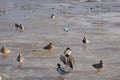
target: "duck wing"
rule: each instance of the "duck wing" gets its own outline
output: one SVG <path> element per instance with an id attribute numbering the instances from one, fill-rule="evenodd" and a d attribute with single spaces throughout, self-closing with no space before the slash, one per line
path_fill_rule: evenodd
<path id="1" fill-rule="evenodd" d="M 20 62 L 20 55 L 17 57 L 17 61 Z"/>
<path id="2" fill-rule="evenodd" d="M 15 27 L 18 28 L 20 26 L 16 23 L 15 22 Z"/>
<path id="3" fill-rule="evenodd" d="M 66 65 L 67 62 L 65 56 L 61 55 L 60 58 L 61 61 Z"/>
<path id="4" fill-rule="evenodd" d="M 68 63 L 68 65 L 72 70 L 73 68 L 73 64 L 70 60 Z"/>
<path id="5" fill-rule="evenodd" d="M 93 64 L 92 66 L 97 69 L 100 68 L 100 64 Z"/>
<path id="6" fill-rule="evenodd" d="M 50 45 L 48 45 L 43 48 L 43 49 L 47 50 L 50 49 Z"/>
<path id="7" fill-rule="evenodd" d="M 61 68 L 57 68 L 57 72 L 61 74 L 67 74 L 71 72 L 66 69 L 62 67 Z"/>

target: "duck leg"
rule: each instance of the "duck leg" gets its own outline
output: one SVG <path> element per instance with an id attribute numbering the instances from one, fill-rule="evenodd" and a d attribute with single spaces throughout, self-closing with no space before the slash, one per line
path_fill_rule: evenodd
<path id="1" fill-rule="evenodd" d="M 98 72 L 101 72 L 101 69 L 97 69 Z"/>
<path id="2" fill-rule="evenodd" d="M 20 69 L 22 67 L 22 63 L 20 62 L 18 66 Z"/>
<path id="3" fill-rule="evenodd" d="M 65 79 L 65 75 L 62 74 L 59 76 L 60 80 L 64 80 Z"/>

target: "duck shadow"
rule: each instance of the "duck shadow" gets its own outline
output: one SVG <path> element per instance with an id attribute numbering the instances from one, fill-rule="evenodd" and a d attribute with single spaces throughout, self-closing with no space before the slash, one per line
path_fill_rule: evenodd
<path id="1" fill-rule="evenodd" d="M 8 55 L 1 55 L 1 59 L 3 60 L 8 58 L 10 56 Z"/>

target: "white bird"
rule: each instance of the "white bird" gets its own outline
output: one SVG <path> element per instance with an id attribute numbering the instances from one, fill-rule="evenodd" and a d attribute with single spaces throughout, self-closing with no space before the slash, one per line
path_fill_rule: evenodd
<path id="1" fill-rule="evenodd" d="M 64 31 L 67 32 L 68 32 L 68 28 L 64 27 Z"/>

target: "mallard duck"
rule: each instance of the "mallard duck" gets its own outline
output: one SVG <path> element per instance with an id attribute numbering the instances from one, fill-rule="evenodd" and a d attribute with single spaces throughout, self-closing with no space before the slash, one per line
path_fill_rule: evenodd
<path id="1" fill-rule="evenodd" d="M 54 44 L 52 43 L 50 43 L 43 48 L 44 49 L 49 51 L 54 48 Z"/>
<path id="2" fill-rule="evenodd" d="M 22 32 L 24 31 L 24 27 L 21 23 L 19 26 L 19 31 Z"/>
<path id="3" fill-rule="evenodd" d="M 82 41 L 84 43 L 89 43 L 89 41 L 85 36 Z"/>
<path id="4" fill-rule="evenodd" d="M 2 45 L 1 52 L 2 54 L 3 52 L 3 57 L 6 57 L 8 53 L 9 54 L 11 52 L 10 49 L 6 48 L 3 46 Z"/>
<path id="5" fill-rule="evenodd" d="M 65 55 L 70 55 L 71 54 L 71 50 L 68 46 L 64 52 Z"/>
<path id="6" fill-rule="evenodd" d="M 53 13 L 51 16 L 51 19 L 54 19 L 55 17 Z"/>
<path id="7" fill-rule="evenodd" d="M 104 61 L 100 60 L 100 63 L 95 64 L 91 65 L 96 69 L 97 69 L 98 72 L 100 72 L 104 66 L 103 62 Z"/>
<path id="8" fill-rule="evenodd" d="M 71 55 L 64 55 L 66 56 L 61 55 L 60 58 L 60 59 L 65 65 L 71 67 L 69 68 L 73 69 L 73 64 L 75 64 L 75 60 L 74 59 Z"/>
<path id="9" fill-rule="evenodd" d="M 18 57 L 17 58 L 18 64 L 19 62 L 19 67 L 21 67 L 23 63 L 24 59 L 23 55 L 21 54 L 23 53 L 19 53 Z"/>
<path id="10" fill-rule="evenodd" d="M 16 23 L 15 22 L 15 26 L 16 30 L 18 30 L 20 25 Z"/>
<path id="11" fill-rule="evenodd" d="M 61 66 L 58 62 L 57 67 L 58 65 L 57 70 L 57 72 L 61 75 L 58 77 L 62 80 L 65 78 L 65 75 L 70 73 L 70 71 L 62 67 Z"/>

